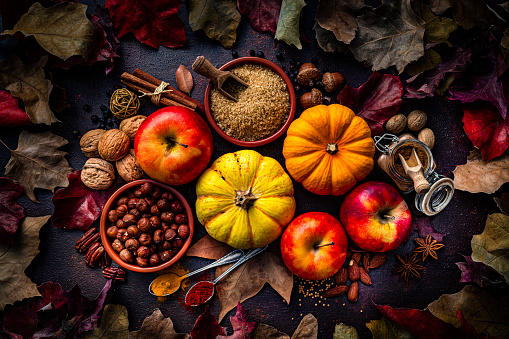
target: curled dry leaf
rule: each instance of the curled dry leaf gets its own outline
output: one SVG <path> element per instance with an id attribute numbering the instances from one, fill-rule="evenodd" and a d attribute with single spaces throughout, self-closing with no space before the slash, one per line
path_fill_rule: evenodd
<path id="1" fill-rule="evenodd" d="M 473 150 L 468 157 L 466 164 L 457 166 L 453 172 L 454 178 L 455 189 L 466 191 L 473 193 L 486 193 L 491 194 L 495 192 L 505 183 L 509 181 L 509 152 L 506 152 L 498 158 L 485 162 L 482 158 L 480 152 L 477 150 Z"/>
<path id="2" fill-rule="evenodd" d="M 299 325 L 290 339 L 318 339 L 318 320 L 310 312 L 302 319 Z"/>
<path id="3" fill-rule="evenodd" d="M 53 191 L 57 187 L 66 187 L 68 184 L 67 174 L 71 173 L 72 169 L 65 158 L 66 153 L 57 149 L 69 143 L 67 140 L 50 132 L 36 133 L 30 133 L 24 130 L 19 137 L 18 146 L 16 150 L 11 150 L 11 157 L 6 166 L 5 176 L 17 181 L 23 186 L 25 193 L 32 201 L 37 202 L 34 192 L 35 188 L 47 189 Z"/>
<path id="4" fill-rule="evenodd" d="M 8 92 L 0 90 L 0 127 L 16 127 L 21 126 L 30 125 L 31 123 L 30 119 L 26 112 L 22 110 L 18 107 L 18 99 L 14 97 Z"/>
<path id="5" fill-rule="evenodd" d="M 90 331 L 84 333 L 79 339 L 93 339 L 97 338 L 106 339 L 127 338 L 129 334 L 128 326 L 129 326 L 127 307 L 121 305 L 117 305 L 109 304 L 104 306 L 101 322 L 100 326 Z"/>
<path id="6" fill-rule="evenodd" d="M 315 36 L 319 46 L 326 52 L 332 52 L 347 53 L 348 50 L 346 44 L 338 40 L 337 39 L 332 31 L 327 30 L 322 27 L 316 21 L 313 29 L 315 32 Z"/>
<path id="7" fill-rule="evenodd" d="M 302 45 L 299 36 L 300 36 L 299 25 L 302 8 L 307 4 L 302 0 L 283 0 L 280 13 L 275 36 L 275 40 L 281 40 L 285 42 L 289 45 L 293 45 L 299 49 L 302 49 Z"/>
<path id="8" fill-rule="evenodd" d="M 8 178 L 4 177 L 0 177 L 0 243 L 12 246 L 14 241 L 14 235 L 18 228 L 19 221 L 25 216 L 24 209 L 16 200 L 23 192 L 23 187 L 19 184 Z"/>
<path id="9" fill-rule="evenodd" d="M 185 66 L 181 65 L 177 68 L 176 73 L 176 79 L 178 87 L 181 91 L 188 94 L 188 96 L 193 88 L 193 78 L 191 73 Z"/>
<path id="10" fill-rule="evenodd" d="M 226 330 L 218 324 L 217 320 L 211 313 L 208 305 L 207 305 L 204 312 L 197 319 L 190 333 L 192 339 L 214 339 L 218 336 L 222 335 L 223 336 L 227 336 Z"/>
<path id="11" fill-rule="evenodd" d="M 501 212 L 507 215 L 509 215 L 509 193 L 507 192 L 503 192 L 500 197 L 501 198 L 494 197 L 494 199 Z"/>
<path id="12" fill-rule="evenodd" d="M 355 33 L 357 29 L 357 22 L 356 17 L 364 6 L 364 0 L 323 0 L 319 2 L 316 15 L 316 22 L 323 28 L 333 32 L 337 40 L 349 44 L 355 37 Z"/>
<path id="13" fill-rule="evenodd" d="M 460 282 L 467 282 L 465 283 L 473 282 L 477 284 L 482 287 L 497 283 L 501 283 L 505 280 L 500 274 L 490 267 L 485 264 L 481 262 L 477 262 L 472 260 L 471 256 L 463 256 L 467 262 L 457 262 L 455 263 L 461 271 L 461 277 Z"/>
<path id="14" fill-rule="evenodd" d="M 129 339 L 142 339 L 149 338 L 172 339 L 188 339 L 191 337 L 187 334 L 179 333 L 175 332 L 173 323 L 169 316 L 166 319 L 159 309 L 156 309 L 153 313 L 144 320 L 140 330 L 131 332 L 129 334 Z"/>
<path id="15" fill-rule="evenodd" d="M 237 306 L 237 311 L 235 315 L 230 317 L 230 322 L 234 331 L 231 336 L 226 336 L 220 335 L 215 338 L 217 339 L 247 339 L 251 338 L 252 333 L 256 326 L 256 322 L 252 322 L 248 321 L 247 316 L 247 311 L 244 310 L 239 302 Z"/>
<path id="16" fill-rule="evenodd" d="M 431 218 L 427 216 L 412 215 L 412 224 L 413 228 L 416 228 L 421 238 L 426 238 L 427 235 L 431 235 L 433 238 L 439 242 L 443 242 L 443 238 L 445 235 L 435 230 L 431 222 Z"/>
<path id="17" fill-rule="evenodd" d="M 209 259 L 217 260 L 234 250 L 234 248 L 224 243 L 217 241 L 207 234 L 186 251 L 186 256 L 194 256 Z"/>

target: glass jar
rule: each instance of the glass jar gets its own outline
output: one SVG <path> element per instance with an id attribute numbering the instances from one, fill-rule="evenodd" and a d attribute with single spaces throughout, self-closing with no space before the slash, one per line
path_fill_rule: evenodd
<path id="1" fill-rule="evenodd" d="M 423 194 L 416 194 L 415 201 L 416 208 L 423 213 L 430 216 L 436 214 L 445 208 L 452 198 L 454 191 L 454 185 L 453 180 L 435 172 L 435 164 L 433 156 L 430 149 L 423 143 L 410 134 L 405 134 L 400 137 L 390 134 L 385 134 L 382 136 L 374 136 L 376 149 L 381 152 L 377 160 L 378 166 L 391 178 L 398 188 L 404 194 L 414 191 L 414 183 L 407 175 L 403 175 L 397 167 L 398 152 L 404 147 L 411 147 L 422 151 L 426 157 L 426 161 L 422 164 L 424 177 L 430 185 L 430 190 Z"/>

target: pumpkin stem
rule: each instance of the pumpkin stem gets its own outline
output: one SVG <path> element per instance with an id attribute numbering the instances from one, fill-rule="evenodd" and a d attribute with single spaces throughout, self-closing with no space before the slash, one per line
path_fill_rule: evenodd
<path id="1" fill-rule="evenodd" d="M 326 147 L 326 152 L 327 152 L 332 155 L 336 154 L 339 150 L 339 149 L 336 143 L 328 143 Z"/>
<path id="2" fill-rule="evenodd" d="M 251 192 L 251 187 L 247 192 L 245 191 L 236 191 L 235 204 L 236 206 L 240 207 L 245 210 L 248 210 L 254 203 L 257 199 L 255 195 Z"/>

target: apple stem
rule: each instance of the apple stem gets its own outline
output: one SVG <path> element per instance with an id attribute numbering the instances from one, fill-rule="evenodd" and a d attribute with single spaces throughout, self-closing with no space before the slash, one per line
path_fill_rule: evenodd
<path id="1" fill-rule="evenodd" d="M 180 143 L 174 139 L 172 138 L 168 138 L 168 140 L 181 146 L 185 148 L 189 147 L 187 146 L 189 145 L 187 145 Z"/>
<path id="2" fill-rule="evenodd" d="M 327 246 L 334 245 L 334 242 L 330 242 L 330 243 L 318 245 L 315 246 L 315 248 L 318 248 Z"/>
<path id="3" fill-rule="evenodd" d="M 394 221 L 395 219 L 395 217 L 393 216 L 388 215 L 384 215 L 384 218 L 388 218 Z"/>

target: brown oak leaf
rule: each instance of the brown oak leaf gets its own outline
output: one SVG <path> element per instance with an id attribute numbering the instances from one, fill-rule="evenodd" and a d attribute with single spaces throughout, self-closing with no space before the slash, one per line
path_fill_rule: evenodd
<path id="1" fill-rule="evenodd" d="M 5 176 L 17 181 L 23 186 L 25 193 L 32 201 L 37 202 L 34 192 L 35 188 L 47 189 L 53 191 L 57 187 L 66 187 L 68 184 L 67 174 L 71 173 L 72 169 L 65 158 L 66 152 L 57 149 L 69 143 L 67 140 L 50 132 L 36 133 L 31 133 L 24 131 L 20 133 L 17 150 L 13 150 L 9 148 L 4 144 L 11 152 L 11 157 L 6 166 Z"/>
<path id="2" fill-rule="evenodd" d="M 318 322 L 316 318 L 312 314 L 308 314 L 304 316 L 294 333 L 291 337 L 291 339 L 318 339 Z M 290 336 L 285 333 L 279 331 L 273 327 L 265 324 L 259 324 L 256 328 L 253 334 L 252 339 L 264 339 L 268 338 L 273 339 L 290 339 Z"/>
<path id="3" fill-rule="evenodd" d="M 25 270 L 39 252 L 38 248 L 40 243 L 39 232 L 42 226 L 44 226 L 49 219 L 50 215 L 38 217 L 26 217 L 20 225 L 20 231 L 13 247 L 0 244 L 0 311 L 3 311 L 6 304 L 11 304 L 21 299 L 37 296 L 41 296 L 35 285 L 25 274 Z"/>
<path id="4" fill-rule="evenodd" d="M 150 339 L 154 338 L 163 339 L 189 339 L 190 337 L 188 334 L 178 333 L 175 332 L 172 320 L 168 316 L 166 319 L 159 309 L 156 309 L 153 313 L 144 320 L 141 329 L 137 331 L 129 332 L 129 339 Z"/>
<path id="5" fill-rule="evenodd" d="M 189 256 L 201 257 L 201 258 L 217 260 L 221 258 L 235 249 L 227 244 L 217 241 L 207 234 L 203 237 L 190 248 L 187 250 L 186 255 Z"/>
<path id="6" fill-rule="evenodd" d="M 355 38 L 355 33 L 357 29 L 357 22 L 356 17 L 364 6 L 364 0 L 321 0 L 317 8 L 316 19 L 317 23 L 323 28 L 333 32 L 338 41 L 348 44 Z"/>
<path id="7" fill-rule="evenodd" d="M 13 237 L 18 228 L 19 221 L 25 216 L 24 209 L 18 202 L 16 202 L 17 197 L 23 193 L 23 189 L 21 185 L 10 179 L 5 177 L 0 177 L 0 243 L 4 243 L 12 247 L 14 239 Z"/>

